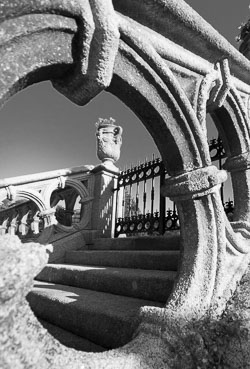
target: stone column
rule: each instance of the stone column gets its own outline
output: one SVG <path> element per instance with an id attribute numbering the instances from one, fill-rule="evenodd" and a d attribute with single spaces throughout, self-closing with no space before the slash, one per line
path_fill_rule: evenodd
<path id="1" fill-rule="evenodd" d="M 225 215 L 220 196 L 220 187 L 227 177 L 227 173 L 223 170 L 218 170 L 215 166 L 211 165 L 205 168 L 201 168 L 167 179 L 162 189 L 162 194 L 169 197 L 176 202 L 181 223 L 181 254 L 178 275 L 173 291 L 163 309 L 155 307 L 142 307 L 141 316 L 145 318 L 140 330 L 147 330 L 149 324 L 159 325 L 164 324 L 169 324 L 173 326 L 182 321 L 198 320 L 208 314 L 215 317 L 222 313 L 228 300 L 249 264 L 249 242 L 244 243 L 243 237 L 239 237 L 232 231 Z"/>
<path id="2" fill-rule="evenodd" d="M 224 168 L 231 173 L 232 182 L 234 194 L 234 213 L 233 218 L 234 222 L 248 222 L 250 225 L 250 162 L 250 153 L 240 154 L 240 155 L 228 158 L 225 164 L 224 163 Z"/>
<path id="3" fill-rule="evenodd" d="M 167 179 L 162 189 L 162 194 L 171 198 L 176 203 L 181 223 L 181 256 L 179 274 L 174 291 L 166 306 L 169 312 L 177 311 L 187 318 L 201 316 L 222 293 L 226 283 L 223 277 L 225 273 L 226 261 L 226 239 L 224 217 L 224 212 L 220 197 L 220 187 L 227 177 L 226 171 L 219 170 L 214 166 L 204 167 L 178 176 Z"/>
<path id="4" fill-rule="evenodd" d="M 51 226 L 58 223 L 57 222 L 55 216 L 55 209 L 53 208 L 49 208 L 39 213 L 39 217 L 41 217 L 44 221 L 44 228 L 50 227 Z"/>

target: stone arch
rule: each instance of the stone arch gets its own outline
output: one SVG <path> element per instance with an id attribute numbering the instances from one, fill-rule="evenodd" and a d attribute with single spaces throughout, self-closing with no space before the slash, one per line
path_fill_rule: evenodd
<path id="1" fill-rule="evenodd" d="M 9 8 L 7 20 L 2 23 L 3 28 L 8 25 L 8 19 L 19 16 L 20 25 L 6 43 L 7 49 L 4 44 L 0 52 L 2 63 L 0 78 L 3 82 L 0 91 L 0 106 L 13 94 L 33 83 L 52 78 L 54 86 L 64 93 L 75 102 L 83 104 L 94 96 L 97 92 L 89 93 L 90 97 L 79 101 L 74 95 L 70 95 L 73 84 L 68 85 L 71 76 L 72 80 L 77 70 L 78 56 L 72 55 L 72 43 L 81 42 L 76 39 L 77 25 L 81 30 L 84 24 L 86 37 L 92 37 L 87 34 L 92 32 L 93 24 L 88 1 L 86 1 L 86 9 L 80 5 L 72 8 L 68 1 L 60 8 L 60 1 L 52 2 L 48 0 L 44 2 L 38 1 L 36 10 L 39 14 L 34 14 L 34 5 L 23 9 L 18 5 Z M 151 90 L 155 89 L 160 105 L 152 107 L 152 98 L 144 92 L 141 97 L 145 103 L 149 103 L 151 109 L 154 113 L 153 117 L 157 120 L 152 124 L 150 118 L 133 108 L 151 134 L 171 174 L 205 166 L 209 164 L 209 153 L 196 117 L 189 102 L 185 97 L 183 91 L 176 85 L 176 81 L 168 68 L 164 69 L 157 67 L 157 62 L 153 63 L 153 58 L 158 58 L 153 50 L 142 45 L 143 55 L 140 61 L 136 43 L 130 48 L 127 43 L 120 41 L 118 54 L 116 58 L 114 73 L 119 78 L 119 83 L 129 84 L 131 93 L 138 97 L 138 91 L 141 85 L 139 80 L 133 85 L 131 79 L 125 78 L 122 67 L 134 58 L 131 64 L 133 68 L 133 79 L 136 75 L 138 70 L 144 73 L 144 83 L 151 85 Z M 84 74 L 82 69 L 81 73 L 85 75 L 88 81 L 94 83 L 96 75 L 88 71 Z M 113 93 L 118 95 L 119 93 L 115 87 L 115 78 L 110 88 Z M 120 32 L 123 33 L 125 27 L 120 20 Z M 126 97 L 120 95 L 121 99 L 130 104 Z M 79 44 L 80 56 L 85 52 Z M 80 80 L 81 89 L 87 89 Z M 130 43 L 134 35 L 130 34 Z M 44 12 L 57 14 L 42 14 Z M 30 21 L 27 26 L 27 16 Z M 92 52 L 98 54 L 98 49 Z M 64 82 L 65 88 L 60 87 Z M 83 62 L 81 58 L 81 64 L 83 69 Z M 75 72 L 71 69 L 74 65 Z M 172 160 L 175 165 L 170 165 Z M 29 40 L 28 45 L 25 38 Z M 76 22 L 71 18 L 75 18 Z"/>
<path id="2" fill-rule="evenodd" d="M 183 89 L 177 87 L 178 82 L 174 77 L 169 68 L 165 65 L 165 70 L 158 70 L 157 66 L 157 62 L 153 66 L 147 63 L 146 57 L 140 57 L 135 50 L 125 43 L 121 41 L 114 69 L 114 76 L 110 85 L 107 90 L 111 92 L 121 99 L 140 119 L 153 138 L 160 152 L 169 173 L 173 175 L 211 164 L 207 144 L 194 112 L 188 99 L 184 97 Z M 145 53 L 148 58 L 156 56 Z"/>
<path id="3" fill-rule="evenodd" d="M 42 212 L 46 210 L 46 206 L 44 201 L 40 194 L 38 192 L 30 190 L 25 190 L 19 189 L 21 190 L 17 190 L 16 195 L 17 199 L 18 197 L 27 199 L 35 203 L 37 206 L 40 212 Z"/>
<path id="4" fill-rule="evenodd" d="M 250 135 L 248 109 L 249 89 L 231 75 L 230 68 L 230 60 L 224 56 L 213 64 L 211 69 L 206 71 L 199 88 L 197 115 L 202 125 L 206 130 L 206 113 L 209 113 L 212 118 L 221 137 L 227 158 L 226 162 L 223 167 L 230 172 L 231 176 L 235 203 L 234 216 L 234 222 L 233 226 L 235 227 L 237 222 L 249 222 L 250 203 L 248 199 L 249 187 L 249 177 L 247 169 L 249 167 L 248 162 L 248 156 L 250 145 Z"/>
<path id="5" fill-rule="evenodd" d="M 34 190 L 30 190 L 20 189 L 16 190 L 13 186 L 8 187 L 10 188 L 6 188 L 6 193 L 1 193 L 0 200 L 1 201 L 2 201 L 7 198 L 11 197 L 13 199 L 19 198 L 23 198 L 31 201 L 36 204 L 36 205 L 40 212 L 42 212 L 46 210 L 46 205 L 40 193 Z"/>
<path id="6" fill-rule="evenodd" d="M 250 147 L 249 127 L 246 114 L 244 111 L 240 97 L 233 87 L 228 94 L 222 106 L 222 107 L 215 109 L 211 114 L 215 122 L 225 144 L 225 148 L 229 157 L 236 156 L 249 151 Z"/>
<path id="7" fill-rule="evenodd" d="M 167 169 L 172 176 L 194 170 L 211 164 L 207 143 L 191 105 L 184 92 L 179 85 L 177 80 L 166 65 L 163 68 L 161 58 L 153 49 L 145 44 L 138 46 L 138 40 L 132 31 L 134 25 L 128 25 L 119 18 L 122 38 L 128 38 L 127 42 L 120 40 L 119 47 L 114 64 L 114 75 L 109 90 L 120 98 L 136 112 L 153 138 L 161 154 Z M 54 7 L 49 0 L 42 3 L 38 12 L 49 11 L 64 15 L 45 14 L 30 14 L 31 20 L 37 23 L 37 15 L 41 23 L 33 29 L 28 28 L 23 30 L 25 36 L 16 38 L 16 34 L 8 41 L 9 46 L 8 51 L 2 49 L 3 66 L 0 72 L 0 78 L 5 78 L 6 82 L 0 96 L 0 104 L 4 102 L 9 96 L 29 84 L 48 78 L 53 78 L 53 84 L 57 87 L 61 76 L 61 84 L 66 78 L 65 85 L 68 86 L 68 81 L 73 74 L 72 65 L 77 70 L 76 65 L 78 61 L 76 56 L 72 55 L 72 47 L 76 41 L 77 25 L 81 34 L 81 24 L 79 16 L 84 23 L 86 14 L 80 14 L 82 9 L 72 10 L 68 4 L 70 11 L 65 13 L 65 9 L 59 10 L 57 1 Z M 22 15 L 22 9 L 18 6 L 10 10 L 11 16 Z M 97 70 L 94 75 L 91 71 L 85 77 L 95 82 Z M 125 89 L 116 86 L 129 87 L 127 96 L 121 94 Z M 130 102 L 135 98 L 139 103 L 132 107 Z M 28 49 L 24 47 L 26 36 L 29 40 Z M 15 72 L 8 76 L 6 66 Z M 28 54 L 28 60 L 35 60 L 30 63 L 23 63 Z M 76 101 L 80 104 L 85 104 L 86 96 L 80 101 Z M 130 73 L 124 73 L 127 66 L 130 66 Z M 53 76 L 53 72 L 59 64 L 57 74 Z M 49 45 L 58 45 L 52 51 Z M 89 99 L 97 93 L 91 91 Z M 28 7 L 22 17 L 27 17 Z M 20 55 L 20 50 L 25 48 L 25 52 Z M 188 221 L 183 216 L 182 224 Z M 80 77 L 80 88 L 84 87 Z M 66 16 L 75 17 L 77 22 Z M 38 38 L 40 48 L 36 49 Z M 70 95 L 71 100 L 75 101 L 75 97 Z M 99 49 L 91 51 L 98 54 Z M 142 83 L 146 87 L 141 91 Z M 151 109 L 142 109 L 145 105 Z M 17 71 L 17 62 L 20 66 Z M 128 33 L 126 27 L 130 28 Z"/>
<path id="8" fill-rule="evenodd" d="M 74 179 L 70 178 L 59 177 L 52 181 L 50 185 L 46 187 L 42 194 L 48 209 L 50 208 L 50 201 L 52 193 L 59 188 L 63 188 L 67 186 L 74 188 L 81 198 L 81 202 L 84 207 L 83 215 L 79 225 L 69 226 L 65 226 L 58 223 L 57 226 L 60 229 L 66 232 L 70 232 L 75 228 L 81 227 L 83 228 L 87 226 L 90 221 L 91 215 L 91 206 L 92 206 L 91 202 L 92 198 L 90 197 L 89 192 L 85 185 L 79 180 Z"/>
<path id="9" fill-rule="evenodd" d="M 236 90 L 233 86 L 228 93 L 226 98 L 222 106 L 213 110 L 211 115 L 216 125 L 221 137 L 228 157 L 224 166 L 231 174 L 235 202 L 234 221 L 237 222 L 245 221 L 249 222 L 250 203 L 248 197 L 249 188 L 248 161 L 248 157 L 250 150 L 249 120 L 241 98 Z"/>
<path id="10" fill-rule="evenodd" d="M 14 235 L 19 227 L 18 224 L 17 219 L 21 221 L 20 225 L 24 230 L 29 213 L 32 213 L 32 207 L 29 202 L 31 202 L 35 208 L 33 208 L 33 224 L 35 218 L 40 219 L 38 218 L 46 209 L 46 205 L 40 193 L 34 190 L 17 189 L 13 186 L 9 186 L 6 190 L 6 194 L 2 193 L 0 197 L 1 201 L 7 198 L 12 200 L 23 199 L 30 201 L 19 210 L 14 207 L 14 212 L 10 212 L 6 220 L 5 219 L 0 229 L 7 229 L 8 222 L 10 228 L 9 232 Z M 22 235 L 27 234 L 20 231 Z"/>
<path id="11" fill-rule="evenodd" d="M 224 292 L 225 286 L 230 285 L 232 273 L 227 273 L 226 257 L 227 247 L 232 249 L 237 240 L 228 240 L 225 230 L 225 222 L 219 194 L 219 186 L 225 179 L 225 174 L 216 170 L 211 164 L 206 138 L 193 109 L 183 90 L 164 61 L 148 43 L 131 33 L 134 25 L 109 8 L 110 14 L 100 12 L 111 5 L 111 1 L 105 2 L 105 7 L 97 8 L 102 2 L 90 1 L 75 2 L 65 1 L 60 9 L 61 1 L 37 0 L 23 10 L 21 1 L 8 9 L 8 1 L 4 0 L 6 15 L 1 27 L 7 27 L 9 19 L 18 16 L 21 23 L 28 16 L 34 29 L 22 27 L 15 29 L 15 33 L 0 50 L 1 69 L 0 74 L 1 87 L 0 102 L 4 102 L 14 93 L 32 83 L 45 79 L 53 79 L 53 84 L 57 89 L 79 105 L 83 105 L 101 91 L 109 86 L 109 91 L 115 94 L 130 106 L 141 119 L 157 145 L 169 172 L 173 177 L 166 181 L 163 193 L 177 201 L 181 225 L 182 257 L 179 275 L 174 291 L 166 305 L 166 309 L 153 308 L 149 311 L 144 312 L 144 318 L 151 324 L 155 319 L 157 323 L 164 322 L 167 313 L 177 311 L 184 316 L 195 317 L 202 315 Z M 127 95 L 118 90 L 119 85 L 127 88 Z M 134 98 L 140 103 L 133 107 L 131 102 Z M 141 103 L 150 109 L 139 108 Z M 118 34 L 118 20 L 121 41 Z M 141 91 L 143 81 L 145 88 Z M 29 40 L 27 47 L 25 38 Z"/>

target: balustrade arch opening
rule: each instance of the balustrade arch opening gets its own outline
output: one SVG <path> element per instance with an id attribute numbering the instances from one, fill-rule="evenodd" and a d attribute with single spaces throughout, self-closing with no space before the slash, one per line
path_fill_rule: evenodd
<path id="1" fill-rule="evenodd" d="M 17 235 L 25 242 L 39 237 L 40 232 L 44 229 L 45 225 L 44 220 L 40 215 L 46 208 L 45 204 L 40 194 L 33 191 L 19 190 L 12 193 L 10 189 L 9 195 L 4 195 L 2 191 L 0 196 L 2 201 L 1 200 L 0 213 L 0 231 L 1 235 L 8 233 L 12 235 Z"/>
<path id="2" fill-rule="evenodd" d="M 90 224 L 92 200 L 90 193 L 93 189 L 89 181 L 91 182 L 89 168 L 83 167 L 79 167 L 77 171 L 72 175 L 71 170 L 61 170 L 62 175 L 58 177 L 58 171 L 42 173 L 37 175 L 9 178 L 11 185 L 5 187 L 3 179 L 0 188 L 0 198 L 1 202 L 0 211 L 0 226 L 1 234 L 9 233 L 12 235 L 17 235 L 25 242 L 32 240 L 37 240 L 42 243 L 48 242 L 49 238 L 55 232 L 65 232 L 69 234 L 80 229 L 86 227 Z M 63 202 L 65 206 L 61 206 Z"/>

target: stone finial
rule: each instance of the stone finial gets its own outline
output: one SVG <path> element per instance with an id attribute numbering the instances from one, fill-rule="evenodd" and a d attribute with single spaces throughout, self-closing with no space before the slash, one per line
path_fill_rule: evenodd
<path id="1" fill-rule="evenodd" d="M 115 119 L 111 118 L 107 119 L 99 118 L 96 124 L 97 130 L 96 134 L 97 140 L 97 154 L 98 158 L 102 161 L 102 164 L 108 167 L 113 166 L 114 163 L 119 160 L 120 154 L 120 150 L 122 142 L 122 134 L 123 130 L 122 127 L 115 125 Z"/>

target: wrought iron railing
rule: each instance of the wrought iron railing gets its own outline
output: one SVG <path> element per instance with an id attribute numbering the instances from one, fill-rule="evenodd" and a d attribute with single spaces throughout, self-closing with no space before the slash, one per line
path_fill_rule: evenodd
<path id="1" fill-rule="evenodd" d="M 128 236 L 139 235 L 146 235 L 163 234 L 167 231 L 178 230 L 180 226 L 178 214 L 174 203 L 160 194 L 160 187 L 164 182 L 167 175 L 163 162 L 158 158 L 154 158 L 150 161 L 146 161 L 143 163 L 121 172 L 118 178 L 118 185 L 116 190 L 118 191 L 116 212 L 115 237 L 124 234 Z M 212 139 L 209 143 L 209 149 L 212 161 L 216 163 L 221 170 L 226 154 L 221 139 Z M 222 185 L 221 190 L 221 196 L 225 211 L 229 219 L 232 220 L 233 212 L 233 202 L 230 200 L 224 204 L 224 189 Z"/>

